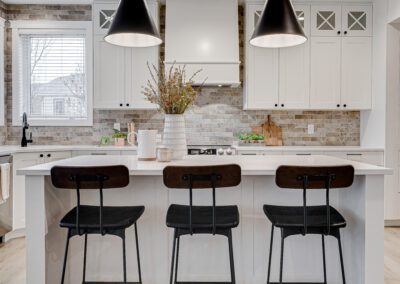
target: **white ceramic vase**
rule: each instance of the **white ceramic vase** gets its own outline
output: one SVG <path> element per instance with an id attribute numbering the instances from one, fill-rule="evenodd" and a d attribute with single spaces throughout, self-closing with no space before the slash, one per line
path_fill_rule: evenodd
<path id="1" fill-rule="evenodd" d="M 187 144 L 186 137 L 185 120 L 183 114 L 166 114 L 165 119 L 163 139 L 163 145 L 173 150 L 173 159 L 178 160 L 183 159 L 184 156 L 187 155 Z"/>

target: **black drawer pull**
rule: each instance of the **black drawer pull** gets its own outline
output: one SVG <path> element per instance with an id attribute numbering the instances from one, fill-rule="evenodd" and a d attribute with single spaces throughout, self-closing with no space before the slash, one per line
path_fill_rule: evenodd
<path id="1" fill-rule="evenodd" d="M 50 158 L 51 156 L 51 154 L 47 154 L 47 157 Z"/>

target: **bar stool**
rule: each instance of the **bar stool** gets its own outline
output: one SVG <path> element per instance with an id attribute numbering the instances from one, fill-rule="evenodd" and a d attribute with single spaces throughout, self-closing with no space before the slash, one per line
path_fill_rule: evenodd
<path id="1" fill-rule="evenodd" d="M 280 274 L 279 283 L 282 283 L 283 271 L 284 242 L 287 237 L 297 235 L 319 234 L 322 238 L 323 266 L 324 280 L 322 283 L 327 284 L 326 269 L 325 246 L 325 236 L 332 236 L 336 238 L 338 243 L 343 284 L 346 284 L 340 233 L 340 229 L 346 227 L 346 222 L 343 216 L 334 208 L 329 204 L 330 189 L 339 188 L 346 188 L 352 185 L 354 178 L 354 168 L 350 166 L 316 167 L 288 166 L 280 166 L 276 173 L 276 183 L 279 188 L 299 189 L 303 189 L 303 206 L 285 206 L 263 205 L 264 212 L 272 224 L 268 270 L 267 283 L 270 284 L 270 273 L 272 257 L 274 230 L 275 227 L 280 228 L 281 232 Z M 326 205 L 316 206 L 307 206 L 307 189 L 326 189 Z"/>
<path id="2" fill-rule="evenodd" d="M 88 234 L 111 235 L 117 236 L 122 239 L 123 257 L 123 277 L 124 281 L 118 283 L 142 283 L 141 276 L 140 260 L 138 240 L 137 221 L 144 212 L 144 206 L 117 207 L 103 206 L 103 189 L 121 188 L 126 187 L 129 183 L 129 170 L 124 166 L 84 167 L 64 167 L 56 166 L 51 169 L 51 177 L 53 185 L 57 188 L 64 189 L 75 189 L 77 194 L 77 206 L 67 213 L 60 222 L 60 227 L 68 229 L 61 283 L 64 283 L 69 243 L 70 238 L 77 236 L 85 236 L 84 248 L 83 283 L 96 283 L 94 282 L 86 282 L 86 268 L 87 238 Z M 136 247 L 139 282 L 127 282 L 126 265 L 125 230 L 134 224 L 135 232 Z M 80 200 L 80 191 L 85 189 L 98 189 L 100 196 L 100 206 L 95 206 L 81 205 Z"/>
<path id="3" fill-rule="evenodd" d="M 184 235 L 203 234 L 222 235 L 228 237 L 231 278 L 231 282 L 224 282 L 235 284 L 235 275 L 233 251 L 232 240 L 232 228 L 239 226 L 239 212 L 237 206 L 216 206 L 216 188 L 235 187 L 241 183 L 241 168 L 237 165 L 219 165 L 217 166 L 199 166 L 187 167 L 171 166 L 164 169 L 163 176 L 165 186 L 169 188 L 185 189 L 189 189 L 189 205 L 183 205 L 171 204 L 168 210 L 166 220 L 166 225 L 171 228 L 174 228 L 174 237 L 171 266 L 170 283 L 192 283 L 190 282 L 178 282 L 178 266 L 180 237 Z M 193 189 L 208 189 L 212 189 L 212 206 L 193 206 Z M 174 261 L 176 253 L 176 263 Z M 208 282 L 211 283 L 219 283 L 217 282 Z"/>

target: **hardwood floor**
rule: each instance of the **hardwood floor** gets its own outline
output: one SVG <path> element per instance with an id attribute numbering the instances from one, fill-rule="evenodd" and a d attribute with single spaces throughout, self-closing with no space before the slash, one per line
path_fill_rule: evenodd
<path id="1" fill-rule="evenodd" d="M 0 284 L 25 284 L 25 238 L 19 238 L 11 241 L 5 244 L 0 244 Z M 400 228 L 385 228 L 385 284 L 400 284 Z"/>

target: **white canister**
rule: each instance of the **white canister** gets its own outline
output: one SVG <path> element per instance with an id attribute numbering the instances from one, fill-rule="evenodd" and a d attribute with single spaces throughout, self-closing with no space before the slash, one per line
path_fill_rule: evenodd
<path id="1" fill-rule="evenodd" d="M 128 141 L 132 141 L 130 138 L 131 135 L 136 135 L 137 137 L 138 149 L 137 151 L 138 159 L 142 161 L 152 161 L 156 160 L 157 155 L 156 151 L 157 141 L 157 137 L 158 131 L 156 130 L 140 130 L 136 133 L 137 132 L 132 132 L 128 134 Z"/>

